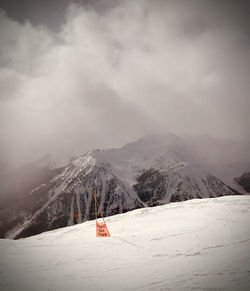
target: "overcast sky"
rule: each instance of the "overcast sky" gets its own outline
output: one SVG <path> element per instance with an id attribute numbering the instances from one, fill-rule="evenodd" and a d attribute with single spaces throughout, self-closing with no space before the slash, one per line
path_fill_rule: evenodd
<path id="1" fill-rule="evenodd" d="M 80 154 L 91 148 L 103 148 L 117 146 L 151 133 L 170 131 L 174 133 L 195 135 L 208 134 L 212 136 L 250 140 L 250 81 L 250 60 L 249 1 L 206 1 L 198 0 L 168 1 L 164 0 L 126 1 L 79 1 L 75 2 L 63 0 L 17 1 L 0 1 L 0 86 L 0 158 L 19 162 L 32 160 L 48 153 L 63 157 Z"/>

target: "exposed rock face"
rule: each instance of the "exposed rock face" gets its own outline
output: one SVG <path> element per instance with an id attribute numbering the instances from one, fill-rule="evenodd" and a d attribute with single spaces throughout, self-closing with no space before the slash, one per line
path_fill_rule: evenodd
<path id="1" fill-rule="evenodd" d="M 250 172 L 246 172 L 248 173 L 245 173 L 239 177 L 238 177 L 235 179 L 245 190 L 246 191 L 250 193 Z"/>
<path id="2" fill-rule="evenodd" d="M 195 166 L 182 164 L 170 168 L 167 170 L 157 170 L 153 169 L 145 170 L 137 179 L 138 183 L 133 186 L 141 200 L 145 202 L 150 206 L 169 203 L 170 202 L 183 201 L 195 198 L 210 198 L 235 194 L 235 191 L 231 189 L 219 179 Z"/>

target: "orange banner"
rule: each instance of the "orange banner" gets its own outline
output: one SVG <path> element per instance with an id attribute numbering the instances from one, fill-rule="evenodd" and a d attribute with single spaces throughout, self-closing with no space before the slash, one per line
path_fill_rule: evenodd
<path id="1" fill-rule="evenodd" d="M 110 234 L 107 227 L 105 222 L 99 223 L 96 221 L 96 236 L 99 237 L 110 237 Z"/>

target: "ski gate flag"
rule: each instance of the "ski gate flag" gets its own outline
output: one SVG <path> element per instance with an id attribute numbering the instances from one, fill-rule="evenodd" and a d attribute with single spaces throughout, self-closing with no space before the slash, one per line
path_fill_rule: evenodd
<path id="1" fill-rule="evenodd" d="M 105 221 L 101 223 L 99 223 L 96 219 L 96 236 L 99 237 L 110 237 L 110 234 L 106 225 Z"/>

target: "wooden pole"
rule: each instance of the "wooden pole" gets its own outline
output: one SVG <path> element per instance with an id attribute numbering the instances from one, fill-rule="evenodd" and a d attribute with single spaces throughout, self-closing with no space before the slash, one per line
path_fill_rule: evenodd
<path id="1" fill-rule="evenodd" d="M 104 222 L 105 222 L 104 218 L 102 214 L 102 212 L 100 208 L 100 206 L 97 200 L 96 195 L 96 191 L 94 188 L 93 193 L 95 201 L 95 209 L 96 221 L 97 219 L 97 211 L 96 211 L 98 207 L 98 210 Z"/>
<path id="2" fill-rule="evenodd" d="M 95 204 L 95 215 L 97 221 L 97 207 L 96 200 L 97 202 L 96 195 L 96 191 L 94 188 L 93 193 Z"/>

